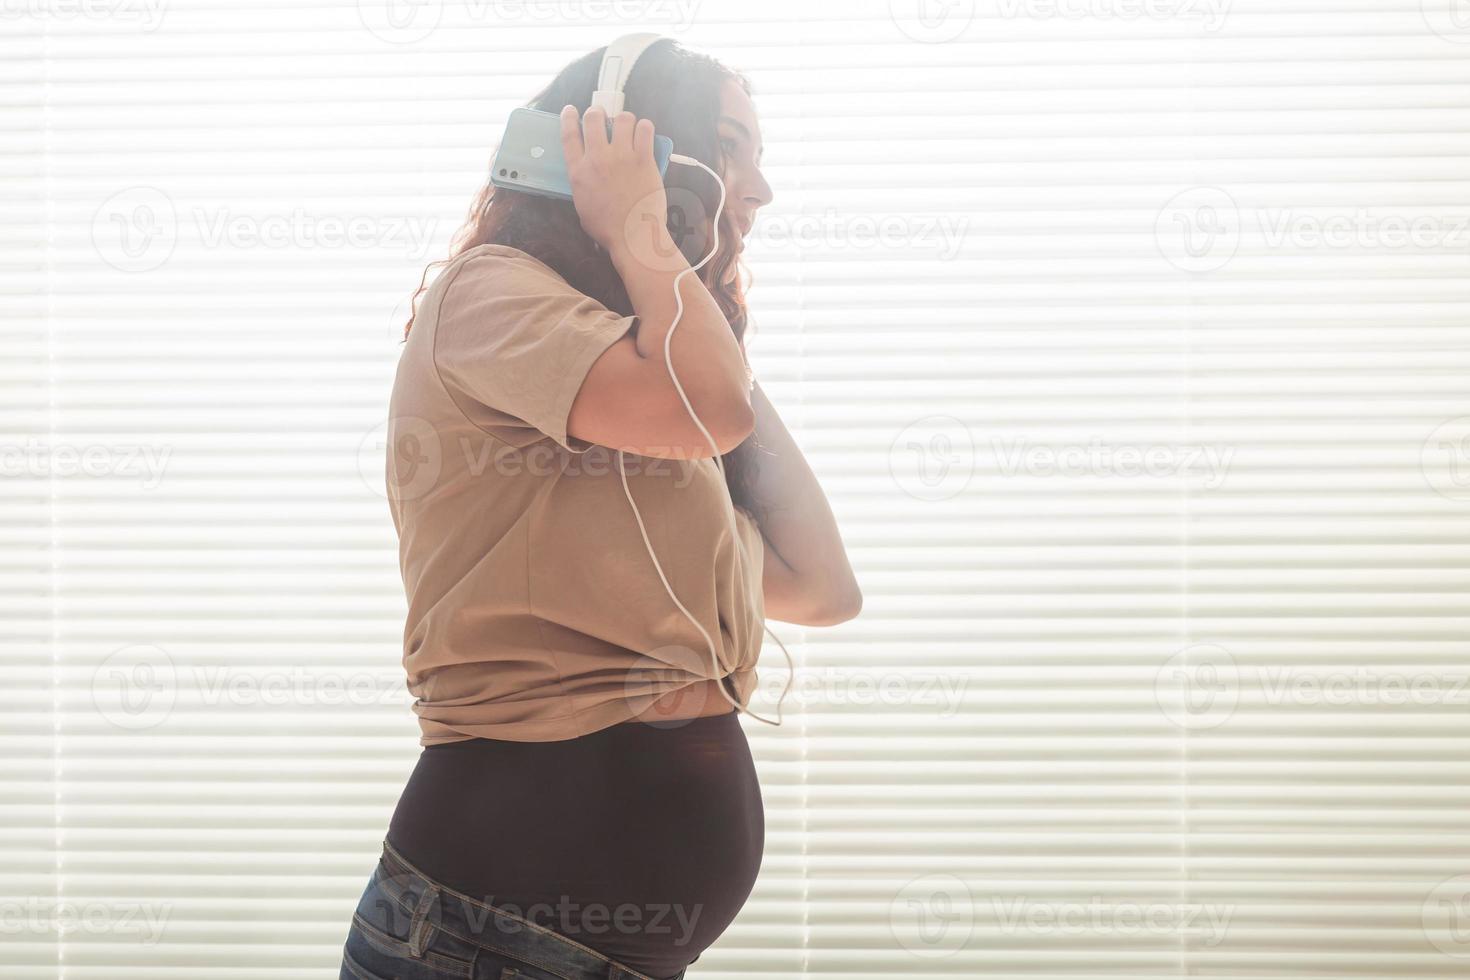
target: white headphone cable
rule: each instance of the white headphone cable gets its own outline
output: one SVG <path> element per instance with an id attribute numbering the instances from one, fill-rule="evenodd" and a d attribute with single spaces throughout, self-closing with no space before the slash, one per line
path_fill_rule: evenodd
<path id="1" fill-rule="evenodd" d="M 671 586 L 656 556 L 640 513 L 631 493 L 623 463 L 623 451 L 618 449 L 619 471 L 625 494 L 632 508 L 649 555 L 667 591 L 680 611 L 693 623 L 707 643 L 716 676 L 708 679 L 717 680 L 722 695 L 740 711 L 760 721 L 779 726 L 781 722 L 781 706 L 794 678 L 794 661 L 778 636 L 763 623 L 763 627 L 776 641 L 786 658 L 788 666 L 787 682 L 776 705 L 777 720 L 773 722 L 750 711 L 730 696 L 719 677 L 720 665 L 715 644 L 708 631 L 678 598 Z M 696 414 L 673 368 L 670 345 L 673 334 L 681 319 L 684 307 L 680 285 L 681 280 L 707 263 L 719 249 L 719 221 L 725 201 L 726 191 L 723 180 L 712 168 L 692 157 L 676 153 L 670 155 L 670 162 L 702 168 L 715 179 L 720 188 L 719 204 L 712 222 L 713 242 L 711 249 L 699 262 L 680 272 L 674 280 L 676 313 L 664 340 L 664 357 L 670 376 L 683 403 L 708 445 L 714 448 L 715 442 Z M 724 497 L 732 537 L 743 568 L 748 569 L 750 558 L 744 547 L 735 519 L 733 501 L 727 492 Z M 713 457 L 721 477 L 721 485 L 726 486 L 724 465 L 717 452 Z"/>

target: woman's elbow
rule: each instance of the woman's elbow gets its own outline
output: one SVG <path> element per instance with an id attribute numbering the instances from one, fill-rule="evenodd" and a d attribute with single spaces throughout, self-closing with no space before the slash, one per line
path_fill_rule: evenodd
<path id="1" fill-rule="evenodd" d="M 855 619 L 860 613 L 864 602 L 861 591 L 855 587 L 838 595 L 828 598 L 816 606 L 811 615 L 812 621 L 807 625 L 820 626 L 832 626 Z"/>

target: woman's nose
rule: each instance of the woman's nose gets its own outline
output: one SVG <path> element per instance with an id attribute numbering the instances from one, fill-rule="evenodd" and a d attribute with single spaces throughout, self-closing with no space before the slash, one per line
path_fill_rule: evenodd
<path id="1" fill-rule="evenodd" d="M 757 175 L 743 196 L 744 203 L 753 208 L 758 208 L 768 205 L 773 200 L 773 193 L 768 183 L 761 176 Z"/>

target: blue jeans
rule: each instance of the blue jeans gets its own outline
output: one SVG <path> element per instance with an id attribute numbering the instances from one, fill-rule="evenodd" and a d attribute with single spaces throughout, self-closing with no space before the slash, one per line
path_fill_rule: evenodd
<path id="1" fill-rule="evenodd" d="M 345 946 L 339 980 L 658 980 L 624 966 L 571 939 L 503 909 L 481 903 L 441 885 L 419 871 L 385 842 L 384 852 L 356 908 Z M 683 980 L 684 970 L 670 980 Z"/>

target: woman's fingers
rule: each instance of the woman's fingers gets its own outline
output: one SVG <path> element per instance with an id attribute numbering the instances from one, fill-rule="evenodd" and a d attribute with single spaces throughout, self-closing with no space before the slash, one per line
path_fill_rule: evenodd
<path id="1" fill-rule="evenodd" d="M 630 229 L 661 226 L 667 223 L 667 202 L 661 174 L 653 164 L 654 125 L 651 120 L 639 120 L 633 112 L 617 112 L 610 127 L 606 110 L 590 106 L 582 115 L 580 130 L 581 157 L 568 156 L 568 174 L 573 188 L 572 201 L 584 232 L 611 254 L 628 244 Z M 577 140 L 575 107 L 564 111 L 562 126 L 568 142 Z"/>
<path id="2" fill-rule="evenodd" d="M 605 151 L 609 144 L 605 110 L 598 106 L 592 106 L 583 113 L 582 122 L 582 134 L 586 153 L 593 154 Z"/>
<path id="3" fill-rule="evenodd" d="M 652 147 L 654 134 L 654 125 L 650 119 L 644 118 L 638 120 L 634 130 L 633 141 L 633 148 L 635 156 L 640 159 L 652 155 Z"/>
<path id="4" fill-rule="evenodd" d="M 561 137 L 564 157 L 568 165 L 573 165 L 581 160 L 584 150 L 578 111 L 575 106 L 570 104 L 563 107 L 560 113 L 560 121 Z"/>
<path id="5" fill-rule="evenodd" d="M 639 158 L 651 156 L 654 133 L 653 122 L 648 119 L 639 119 L 633 112 L 621 111 L 612 118 L 610 133 L 605 110 L 598 106 L 589 107 L 578 121 L 578 109 L 571 104 L 563 107 L 560 114 L 561 132 L 564 155 L 569 166 L 577 164 L 586 156 L 593 155 L 600 156 L 610 149 L 631 153 Z"/>
<path id="6" fill-rule="evenodd" d="M 634 129 L 637 118 L 631 111 L 620 111 L 614 116 L 613 123 L 612 145 L 622 150 L 627 151 L 632 149 Z"/>

